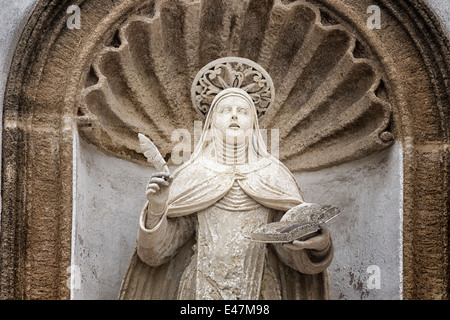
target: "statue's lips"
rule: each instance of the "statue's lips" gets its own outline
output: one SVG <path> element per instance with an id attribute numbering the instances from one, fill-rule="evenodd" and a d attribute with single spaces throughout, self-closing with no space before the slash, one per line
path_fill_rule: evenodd
<path id="1" fill-rule="evenodd" d="M 239 128 L 241 127 L 237 124 L 232 124 L 228 127 L 231 128 Z"/>

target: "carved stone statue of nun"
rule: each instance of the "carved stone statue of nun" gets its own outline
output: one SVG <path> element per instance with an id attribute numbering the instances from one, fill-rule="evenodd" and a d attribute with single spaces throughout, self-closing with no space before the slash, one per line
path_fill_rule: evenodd
<path id="1" fill-rule="evenodd" d="M 301 191 L 294 177 L 282 163 L 268 153 L 259 129 L 257 110 L 252 96 L 245 89 L 230 87 L 222 90 L 216 94 L 210 106 L 201 137 L 189 161 L 178 168 L 172 175 L 163 171 L 153 175 L 147 188 L 147 201 L 140 218 L 136 248 L 119 292 L 119 299 L 326 299 L 330 297 L 327 274 L 326 270 L 333 258 L 333 245 L 328 229 L 323 229 L 316 235 L 308 239 L 288 244 L 268 244 L 251 242 L 249 235 L 256 229 L 268 223 L 280 220 L 287 211 L 303 203 Z"/>

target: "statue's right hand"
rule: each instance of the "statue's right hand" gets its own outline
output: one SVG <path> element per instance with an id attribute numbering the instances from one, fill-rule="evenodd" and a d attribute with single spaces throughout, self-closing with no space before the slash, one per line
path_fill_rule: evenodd
<path id="1" fill-rule="evenodd" d="M 146 192 L 146 196 L 151 206 L 151 210 L 158 213 L 163 210 L 167 202 L 169 194 L 170 187 L 173 177 L 170 173 L 166 172 L 159 172 L 153 174 L 147 186 Z"/>

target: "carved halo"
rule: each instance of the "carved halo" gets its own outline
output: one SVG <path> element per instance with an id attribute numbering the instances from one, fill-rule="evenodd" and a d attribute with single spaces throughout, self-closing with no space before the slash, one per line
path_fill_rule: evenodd
<path id="1" fill-rule="evenodd" d="M 209 111 L 212 102 L 215 96 L 221 91 L 228 88 L 239 88 L 245 90 L 252 98 L 257 111 L 258 117 L 262 117 L 274 102 L 275 96 L 275 91 L 272 79 L 268 73 L 258 64 L 248 59 L 237 57 L 228 57 L 215 60 L 209 63 L 198 72 L 193 82 L 191 90 L 191 95 L 193 106 L 199 114 L 205 117 Z"/>

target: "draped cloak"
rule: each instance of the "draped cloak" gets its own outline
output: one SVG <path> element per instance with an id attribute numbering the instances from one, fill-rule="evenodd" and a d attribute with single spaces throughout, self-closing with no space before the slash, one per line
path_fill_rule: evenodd
<path id="1" fill-rule="evenodd" d="M 271 221 L 279 221 L 285 212 L 303 202 L 301 191 L 294 177 L 282 163 L 268 153 L 260 132 L 255 106 L 249 94 L 241 89 L 230 88 L 222 91 L 217 95 L 211 105 L 200 140 L 189 161 L 178 168 L 173 174 L 174 178 L 170 189 L 167 208 L 163 216 L 152 230 L 145 229 L 145 223 L 148 211 L 148 201 L 141 214 L 136 247 L 125 275 L 119 293 L 119 299 L 195 299 L 194 295 L 185 294 L 190 288 L 195 287 L 195 268 L 188 273 L 184 272 L 194 265 L 197 257 L 196 240 L 198 223 L 197 214 L 209 209 L 226 196 L 236 182 L 245 194 L 264 207 L 271 209 Z M 259 299 L 330 299 L 327 269 L 332 260 L 334 251 L 332 241 L 327 249 L 319 253 L 312 250 L 292 250 L 277 244 L 266 244 L 264 267 L 259 294 Z M 249 160 L 247 164 L 229 166 L 221 164 L 201 155 L 214 140 L 213 112 L 221 99 L 229 96 L 238 96 L 246 100 L 252 106 L 253 132 L 249 139 Z"/>
<path id="2" fill-rule="evenodd" d="M 274 221 L 279 220 L 283 213 L 304 201 L 294 176 L 279 162 L 273 158 L 266 158 L 256 163 L 231 167 L 214 163 L 206 159 L 189 163 L 175 172 L 168 203 L 167 220 L 160 219 L 173 225 L 173 242 L 160 244 L 149 244 L 149 250 L 158 245 L 158 252 L 164 252 L 157 259 L 158 261 L 143 262 L 135 249 L 121 286 L 119 299 L 176 299 L 180 288 L 192 285 L 192 279 L 187 279 L 182 275 L 192 259 L 196 259 L 194 247 L 196 239 L 195 228 L 195 214 L 213 205 L 226 195 L 236 180 L 246 194 L 262 205 L 274 210 Z M 326 269 L 331 262 L 333 255 L 332 243 L 324 256 L 315 257 L 311 250 L 302 250 L 296 251 L 284 248 L 277 244 L 268 244 L 266 250 L 264 278 L 270 276 L 272 280 L 262 282 L 260 299 L 330 299 L 329 292 L 328 278 Z M 144 225 L 148 206 L 148 202 L 141 213 L 138 241 L 144 243 L 147 236 Z M 178 233 L 177 228 L 184 230 Z M 185 229 L 193 229 L 190 233 Z M 144 252 L 148 248 L 141 248 Z"/>

